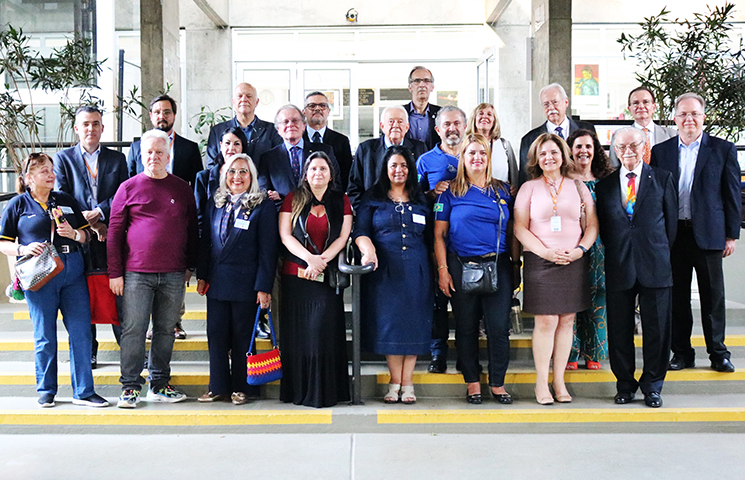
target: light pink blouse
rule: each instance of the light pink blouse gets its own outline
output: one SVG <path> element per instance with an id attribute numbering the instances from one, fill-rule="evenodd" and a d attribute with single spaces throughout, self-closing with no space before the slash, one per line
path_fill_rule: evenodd
<path id="1" fill-rule="evenodd" d="M 580 224 L 580 208 L 581 200 L 574 180 L 565 177 L 563 186 L 557 198 L 557 213 L 561 218 L 561 231 L 557 232 L 551 231 L 551 218 L 553 214 L 553 203 L 549 187 L 541 177 L 522 184 L 514 204 L 514 210 L 524 210 L 529 212 L 529 229 L 547 248 L 569 250 L 575 248 L 581 239 L 582 234 Z M 579 182 L 583 198 L 586 205 L 594 205 L 591 193 L 583 182 Z"/>

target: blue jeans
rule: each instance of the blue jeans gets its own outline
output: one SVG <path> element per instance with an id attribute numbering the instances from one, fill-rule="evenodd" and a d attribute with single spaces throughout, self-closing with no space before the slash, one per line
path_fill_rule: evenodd
<path id="1" fill-rule="evenodd" d="M 83 259 L 80 251 L 67 254 L 59 253 L 65 268 L 55 277 L 38 291 L 26 291 L 25 294 L 34 331 L 37 393 L 57 395 L 57 313 L 61 310 L 64 324 L 68 332 L 69 340 L 71 379 L 74 399 L 85 399 L 95 393 L 90 360 L 91 344 L 90 322 L 91 318 L 88 288 L 83 272 Z"/>
<path id="2" fill-rule="evenodd" d="M 121 345 L 121 374 L 120 381 L 123 390 L 133 389 L 140 390 L 145 382 L 141 375 L 145 358 L 145 343 L 148 326 L 152 314 L 153 334 L 148 362 L 149 375 L 147 380 L 154 392 L 164 387 L 170 382 L 170 362 L 175 338 L 174 329 L 180 318 L 179 314 L 185 291 L 184 272 L 154 273 L 128 272 L 124 276 L 123 311 Z"/>

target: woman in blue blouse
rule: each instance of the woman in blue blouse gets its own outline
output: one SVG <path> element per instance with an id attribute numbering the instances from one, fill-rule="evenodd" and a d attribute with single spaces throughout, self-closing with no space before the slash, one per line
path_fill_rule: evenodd
<path id="1" fill-rule="evenodd" d="M 468 386 L 467 401 L 472 404 L 482 404 L 478 357 L 479 345 L 479 323 L 482 313 L 488 340 L 489 380 L 492 396 L 501 404 L 512 404 L 512 398 L 503 385 L 509 360 L 509 316 L 513 288 L 510 252 L 514 245 L 511 229 L 511 199 L 508 185 L 492 177 L 489 140 L 479 134 L 467 135 L 455 180 L 451 182 L 449 190 L 440 195 L 435 205 L 435 253 L 438 266 L 439 286 L 445 295 L 451 296 L 456 325 L 456 340 L 458 360 L 464 379 Z M 489 293 L 472 294 L 463 292 L 462 277 L 464 263 L 497 260 L 498 289 Z"/>
<path id="2" fill-rule="evenodd" d="M 362 264 L 375 263 L 375 271 L 363 277 L 362 307 L 363 315 L 362 344 L 372 352 L 386 356 L 390 373 L 390 381 L 384 401 L 391 404 L 400 401 L 406 404 L 415 403 L 413 376 L 417 355 L 429 352 L 434 297 L 429 259 L 431 241 L 432 221 L 425 199 L 418 186 L 416 168 L 411 152 L 404 147 L 393 146 L 386 152 L 378 182 L 363 196 L 357 216 L 354 238 L 362 254 Z"/>

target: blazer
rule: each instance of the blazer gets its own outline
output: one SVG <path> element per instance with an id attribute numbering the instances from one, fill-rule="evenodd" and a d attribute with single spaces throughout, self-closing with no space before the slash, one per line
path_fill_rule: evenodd
<path id="1" fill-rule="evenodd" d="M 726 238 L 737 239 L 740 235 L 741 211 L 740 170 L 734 143 L 703 133 L 695 168 L 690 199 L 693 232 L 698 247 L 705 250 L 724 250 Z M 653 147 L 651 153 L 651 165 L 671 172 L 677 188 L 680 176 L 679 159 L 679 137 L 676 136 Z"/>
<path id="2" fill-rule="evenodd" d="M 259 164 L 259 186 L 268 191 L 273 190 L 278 192 L 282 199 L 289 193 L 295 190 L 297 186 L 291 166 L 289 153 L 283 143 L 262 154 Z M 332 148 L 327 145 L 308 142 L 304 142 L 303 155 L 303 165 L 312 153 L 320 151 L 325 152 L 331 160 L 333 184 L 335 189 L 341 190 L 339 167 Z M 277 204 L 277 211 L 281 206 L 281 199 Z"/>
<path id="3" fill-rule="evenodd" d="M 213 196 L 219 186 L 219 181 L 220 167 L 216 166 L 212 168 L 203 170 L 198 173 L 195 180 L 194 191 L 196 201 L 198 225 L 200 236 L 201 237 L 203 229 L 203 221 L 207 207 L 207 203 Z"/>
<path id="4" fill-rule="evenodd" d="M 127 165 L 123 153 L 102 146 L 98 158 L 98 185 L 96 198 L 93 198 L 93 194 L 89 180 L 86 165 L 80 150 L 80 144 L 58 152 L 54 156 L 55 190 L 63 191 L 71 195 L 77 200 L 81 210 L 91 210 L 100 207 L 104 216 L 104 220 L 107 225 L 110 215 L 111 203 L 119 185 L 128 179 Z"/>
<path id="5" fill-rule="evenodd" d="M 211 199 L 207 205 L 205 220 L 206 229 L 200 241 L 200 252 L 196 278 L 207 280 L 210 286 L 206 296 L 210 299 L 228 301 L 256 302 L 256 292 L 271 292 L 274 285 L 279 243 L 278 218 L 272 202 L 267 198 L 247 215 L 245 210 L 241 209 L 236 218 L 249 221 L 246 230 L 235 226 L 235 219 L 224 246 L 220 239 L 220 225 L 225 207 L 218 209 Z"/>
<path id="6" fill-rule="evenodd" d="M 183 137 L 175 133 L 174 150 L 173 169 L 172 173 L 187 182 L 193 187 L 196 175 L 203 169 L 202 159 L 198 144 Z M 127 159 L 127 162 L 130 178 L 143 171 L 144 167 L 141 161 L 141 140 L 137 140 L 132 143 Z"/>
<path id="7" fill-rule="evenodd" d="M 548 132 L 546 124 L 547 122 L 544 123 L 530 131 L 522 137 L 520 147 L 520 168 L 518 176 L 518 187 L 529 180 L 528 173 L 526 169 L 528 162 L 528 152 L 533 142 L 542 134 Z M 571 132 L 580 129 L 585 129 L 596 133 L 595 127 L 590 123 L 581 121 L 576 121 L 569 117 L 569 132 L 565 133 L 567 138 Z"/>
<path id="8" fill-rule="evenodd" d="M 599 222 L 599 233 L 605 248 L 606 287 L 611 291 L 630 290 L 638 281 L 643 287 L 653 288 L 672 287 L 673 281 L 670 258 L 670 252 L 676 235 L 678 210 L 677 187 L 670 172 L 660 169 L 656 169 L 645 164 L 642 169 L 633 217 L 629 219 L 623 204 L 620 181 L 620 168 L 596 183 L 596 209 Z"/>
<path id="9" fill-rule="evenodd" d="M 435 121 L 437 114 L 441 108 L 440 106 L 428 103 L 429 113 L 428 111 L 429 127 L 427 141 L 425 142 L 426 148 L 425 152 L 433 149 L 441 140 L 435 129 Z M 411 106 L 411 102 L 403 105 L 406 110 L 410 118 L 411 116 L 410 108 Z M 411 134 L 410 129 L 406 134 L 405 138 L 411 140 L 415 140 Z"/>
<path id="10" fill-rule="evenodd" d="M 654 126 L 654 135 L 656 144 L 660 143 L 677 135 L 677 131 L 673 129 L 661 126 L 655 123 Z M 610 166 L 614 169 L 620 167 L 620 162 L 613 147 L 613 143 L 616 135 L 615 131 L 611 138 L 609 160 L 610 158 Z"/>
<path id="11" fill-rule="evenodd" d="M 344 188 L 348 183 L 349 175 L 353 160 L 349 138 L 341 133 L 332 130 L 327 127 L 322 139 L 322 143 L 331 146 L 339 166 L 340 172 L 340 183 Z M 303 136 L 305 143 L 311 142 L 306 129 Z"/>
<path id="12" fill-rule="evenodd" d="M 256 164 L 263 154 L 283 142 L 275 127 L 272 123 L 261 120 L 256 116 L 255 129 L 248 143 L 246 152 Z M 210 129 L 207 146 L 207 169 L 216 165 L 221 155 L 220 144 L 223 133 L 230 128 L 238 125 L 236 117 L 227 121 L 217 124 Z"/>
<path id="13" fill-rule="evenodd" d="M 383 160 L 387 150 L 383 135 L 381 137 L 364 141 L 359 146 L 351 169 L 347 191 L 349 197 L 354 210 L 358 207 L 363 194 L 375 184 L 381 171 Z M 403 146 L 409 149 L 412 153 L 415 161 L 424 153 L 428 150 L 424 143 L 410 138 L 404 138 Z"/>

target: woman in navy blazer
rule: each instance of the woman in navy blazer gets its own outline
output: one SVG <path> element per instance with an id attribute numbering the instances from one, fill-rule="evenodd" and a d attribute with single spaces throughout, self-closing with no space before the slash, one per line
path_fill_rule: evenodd
<path id="1" fill-rule="evenodd" d="M 249 347 L 257 306 L 269 308 L 277 261 L 278 228 L 276 211 L 272 202 L 267 200 L 266 192 L 259 190 L 256 167 L 246 154 L 238 154 L 228 158 L 220 175 L 220 184 L 212 200 L 208 202 L 201 237 L 200 259 L 197 272 L 199 294 L 207 296 L 207 329 L 210 370 L 209 391 L 200 397 L 198 401 L 209 402 L 230 399 L 234 405 L 246 404 L 248 396 L 257 396 L 258 390 L 247 385 L 245 357 Z"/>

